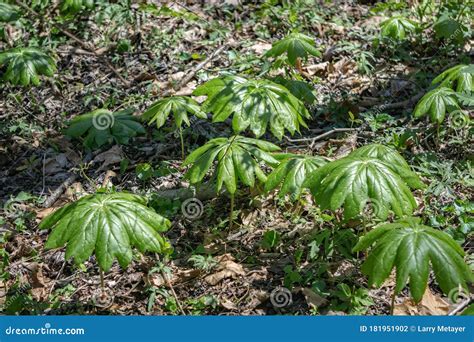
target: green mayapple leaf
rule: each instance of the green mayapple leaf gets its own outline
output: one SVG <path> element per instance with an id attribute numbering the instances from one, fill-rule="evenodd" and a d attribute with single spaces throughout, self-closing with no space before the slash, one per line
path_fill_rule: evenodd
<path id="1" fill-rule="evenodd" d="M 406 34 L 415 30 L 417 26 L 416 23 L 402 16 L 395 16 L 381 23 L 381 35 L 384 37 L 388 37 L 397 40 L 403 40 L 406 38 Z"/>
<path id="2" fill-rule="evenodd" d="M 74 14 L 84 9 L 92 9 L 94 6 L 94 0 L 62 0 L 61 10 L 63 13 Z"/>
<path id="3" fill-rule="evenodd" d="M 471 271 L 464 261 L 464 253 L 461 247 L 446 233 L 421 224 L 419 218 L 408 217 L 390 224 L 381 224 L 361 238 L 355 247 L 353 251 L 361 251 L 373 246 L 367 259 L 362 266 L 362 272 L 369 276 L 369 283 L 380 286 L 386 278 L 390 276 L 392 269 L 396 267 L 396 284 L 395 293 L 399 293 L 409 281 L 411 295 L 416 302 L 420 301 L 426 289 L 429 273 L 429 265 L 431 264 L 437 281 L 443 292 L 447 294 L 460 286 L 467 288 L 468 283 L 473 282 L 473 276 Z"/>
<path id="4" fill-rule="evenodd" d="M 315 46 L 314 40 L 310 37 L 300 33 L 292 33 L 287 36 L 279 41 L 275 42 L 270 50 L 266 52 L 265 56 L 270 57 L 276 57 L 281 55 L 287 53 L 289 62 L 292 66 L 296 65 L 297 58 L 306 59 L 308 55 L 321 56 L 320 52 Z"/>
<path id="5" fill-rule="evenodd" d="M 88 259 L 94 252 L 98 263 L 102 270 L 108 271 L 112 265 L 116 257 L 120 265 L 125 269 L 132 259 L 132 246 L 136 247 L 142 252 L 148 251 L 160 253 L 168 252 L 170 248 L 169 242 L 158 233 L 168 230 L 170 222 L 146 206 L 146 201 L 143 197 L 126 193 L 114 193 L 110 194 L 99 193 L 92 195 L 86 196 L 61 208 L 44 219 L 40 225 L 40 229 L 53 229 L 45 245 L 46 249 L 58 248 L 66 245 L 66 259 L 73 258 L 77 264 Z"/>
<path id="6" fill-rule="evenodd" d="M 404 168 L 393 168 L 381 160 L 368 157 L 357 157 L 349 156 L 344 158 L 331 162 L 319 168 L 308 176 L 304 184 L 305 187 L 309 187 L 317 203 L 324 209 L 335 210 L 342 206 L 344 207 L 344 215 L 346 219 L 354 218 L 361 214 L 366 206 L 370 203 L 375 216 L 381 219 L 387 219 L 390 208 L 398 217 L 410 215 L 417 206 L 414 198 L 409 188 L 403 179 L 407 178 L 410 171 Z"/>
<path id="7" fill-rule="evenodd" d="M 283 86 L 268 80 L 250 80 L 237 76 L 226 76 L 213 79 L 198 87 L 193 94 L 198 96 L 207 95 L 207 99 L 203 105 L 203 110 L 213 112 L 213 122 L 222 122 L 233 114 L 232 126 L 236 133 L 243 131 L 248 128 L 258 137 L 265 133 L 268 126 L 273 135 L 281 139 L 286 128 L 291 134 L 299 131 L 300 125 L 305 127 L 304 118 L 310 118 L 309 114 L 303 103 L 294 96 Z"/>
<path id="8" fill-rule="evenodd" d="M 462 24 L 460 20 L 454 19 L 450 13 L 445 13 L 440 16 L 434 24 L 433 28 L 435 32 L 436 38 L 441 39 L 439 38 L 444 38 L 449 40 L 450 42 L 453 41 L 459 44 L 464 41 L 464 32 L 468 31 L 468 28 Z"/>
<path id="9" fill-rule="evenodd" d="M 75 117 L 70 123 L 68 128 L 66 129 L 65 134 L 72 137 L 77 138 L 84 136 L 83 145 L 90 149 L 114 142 L 120 144 L 128 144 L 130 138 L 134 137 L 139 134 L 144 134 L 145 130 L 139 121 L 138 117 L 132 115 L 135 109 L 129 108 L 122 111 L 113 113 L 105 109 L 98 109 L 88 113 Z"/>
<path id="10" fill-rule="evenodd" d="M 202 111 L 199 104 L 194 100 L 185 96 L 174 96 L 165 98 L 164 98 L 154 103 L 147 111 L 143 113 L 142 118 L 147 121 L 149 125 L 156 123 L 157 127 L 158 128 L 162 127 L 171 113 L 173 115 L 176 125 L 179 129 L 184 121 L 188 127 L 191 125 L 188 117 L 188 113 L 205 120 L 207 117 L 206 113 Z"/>
<path id="11" fill-rule="evenodd" d="M 53 76 L 56 69 L 54 60 L 43 52 L 35 48 L 14 48 L 0 53 L 0 68 L 7 66 L 3 75 L 3 79 L 10 82 L 15 85 L 21 84 L 21 85 L 26 86 L 30 84 L 39 85 L 40 83 L 39 75 Z"/>
<path id="12" fill-rule="evenodd" d="M 19 8 L 13 5 L 4 2 L 0 2 L 0 21 L 3 22 L 8 22 L 15 21 L 20 18 L 20 12 Z"/>
<path id="13" fill-rule="evenodd" d="M 425 187 L 425 184 L 421 182 L 421 181 L 416 173 L 412 171 L 410 167 L 403 157 L 394 149 L 390 147 L 384 145 L 378 144 L 371 144 L 359 148 L 350 153 L 350 157 L 366 157 L 378 159 L 386 163 L 393 171 L 397 173 L 399 169 L 404 169 L 404 171 L 400 176 L 404 181 L 409 186 L 416 189 Z"/>
<path id="14" fill-rule="evenodd" d="M 309 156 L 289 153 L 273 155 L 275 158 L 280 161 L 280 164 L 269 174 L 265 183 L 265 191 L 267 192 L 277 188 L 281 183 L 281 188 L 279 192 L 279 197 L 283 197 L 289 194 L 291 202 L 297 200 L 300 196 L 303 190 L 303 183 L 308 175 L 315 170 L 328 162 L 325 158 L 317 156 Z"/>
<path id="15" fill-rule="evenodd" d="M 459 107 L 455 91 L 449 88 L 445 87 L 439 87 L 432 90 L 425 94 L 420 100 L 416 106 L 413 114 L 415 118 L 418 118 L 428 114 L 432 122 L 439 124 L 443 122 L 445 117 L 446 113 L 455 109 L 459 109 Z"/>
<path id="16" fill-rule="evenodd" d="M 459 93 L 468 92 L 474 91 L 474 64 L 466 65 L 461 64 L 448 69 L 443 72 L 432 81 L 432 85 L 439 84 L 444 87 L 447 87 L 452 89 Z"/>
<path id="17" fill-rule="evenodd" d="M 229 193 L 232 195 L 237 191 L 237 184 L 239 180 L 245 185 L 253 188 L 256 178 L 262 182 L 266 182 L 266 177 L 259 165 L 259 162 L 264 162 L 270 165 L 277 165 L 278 161 L 268 152 L 274 152 L 280 150 L 279 147 L 271 143 L 261 140 L 236 135 L 229 138 L 216 138 L 211 140 L 191 153 L 185 160 L 183 165 L 193 164 L 186 174 L 191 183 L 197 183 L 201 181 L 207 173 L 217 158 L 217 165 L 215 174 L 217 178 L 217 191 L 219 192 L 224 184 Z"/>
<path id="18" fill-rule="evenodd" d="M 313 93 L 313 89 L 307 82 L 296 80 L 287 79 L 280 76 L 276 76 L 273 80 L 275 82 L 282 85 L 286 88 L 297 98 L 301 101 L 307 104 L 312 104 L 317 99 Z"/>

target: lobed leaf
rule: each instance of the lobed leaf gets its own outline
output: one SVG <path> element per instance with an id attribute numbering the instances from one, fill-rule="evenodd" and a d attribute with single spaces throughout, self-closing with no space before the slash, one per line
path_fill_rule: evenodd
<path id="1" fill-rule="evenodd" d="M 396 268 L 396 285 L 395 292 L 398 293 L 409 283 L 411 294 L 416 302 L 420 301 L 426 289 L 429 273 L 429 267 L 431 263 L 436 279 L 443 292 L 447 294 L 459 286 L 466 288 L 473 280 L 472 272 L 463 259 L 464 253 L 461 247 L 446 233 L 421 224 L 418 218 L 409 217 L 390 224 L 381 224 L 361 238 L 353 250 L 360 251 L 365 250 L 373 246 L 369 255 L 362 266 L 362 271 L 369 276 L 369 283 L 380 286 L 390 274 L 393 268 Z"/>
<path id="2" fill-rule="evenodd" d="M 66 259 L 73 258 L 76 263 L 81 263 L 88 259 L 94 252 L 101 270 L 108 271 L 116 257 L 121 266 L 125 268 L 132 261 L 132 246 L 136 247 L 142 252 L 148 251 L 162 253 L 169 251 L 171 245 L 158 233 L 168 230 L 170 222 L 146 206 L 146 201 L 143 197 L 126 193 L 118 193 L 108 194 L 99 193 L 92 195 L 86 196 L 75 202 L 69 204 L 45 218 L 40 225 L 40 229 L 53 229 L 45 245 L 46 249 L 58 248 L 66 245 Z"/>

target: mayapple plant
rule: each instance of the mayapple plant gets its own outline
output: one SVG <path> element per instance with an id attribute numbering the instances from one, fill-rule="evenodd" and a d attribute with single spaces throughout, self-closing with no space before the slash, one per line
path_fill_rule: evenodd
<path id="1" fill-rule="evenodd" d="M 40 229 L 53 229 L 45 245 L 46 250 L 66 246 L 65 259 L 73 258 L 75 262 L 79 264 L 85 261 L 94 253 L 101 272 L 101 286 L 103 290 L 103 271 L 107 272 L 111 268 L 113 261 L 117 259 L 122 268 L 126 268 L 132 259 L 132 246 L 137 247 L 140 252 L 170 253 L 171 249 L 169 242 L 159 234 L 170 228 L 170 221 L 146 206 L 146 201 L 143 197 L 133 194 L 116 192 L 118 193 L 98 193 L 84 197 L 59 209 L 45 218 L 40 225 Z"/>
<path id="2" fill-rule="evenodd" d="M 461 286 L 467 291 L 468 285 L 474 281 L 473 273 L 464 261 L 464 250 L 446 233 L 421 224 L 420 218 L 408 217 L 392 223 L 381 224 L 361 238 L 353 250 L 360 251 L 371 248 L 371 252 L 362 266 L 362 272 L 369 276 L 369 284 L 381 286 L 385 279 L 389 277 L 393 268 L 396 268 L 396 285 L 392 296 L 397 294 L 409 283 L 411 295 L 416 302 L 420 302 L 426 289 L 428 281 L 430 264 L 433 269 L 436 279 L 443 292 L 447 294 Z M 393 312 L 393 299 L 392 301 L 392 314 Z"/>
<path id="3" fill-rule="evenodd" d="M 82 138 L 83 144 L 87 149 L 97 148 L 109 143 L 128 144 L 130 139 L 140 134 L 145 134 L 145 130 L 139 121 L 139 118 L 133 115 L 134 108 L 128 108 L 117 112 L 112 112 L 106 109 L 98 109 L 88 113 L 77 116 L 70 122 L 65 134 L 74 138 Z"/>
<path id="4" fill-rule="evenodd" d="M 235 135 L 229 138 L 216 138 L 211 140 L 191 153 L 185 160 L 184 165 L 192 165 L 185 176 L 194 184 L 201 182 L 211 167 L 214 161 L 217 159 L 217 164 L 215 174 L 217 186 L 217 192 L 220 192 L 224 185 L 230 196 L 230 207 L 229 222 L 230 228 L 232 228 L 233 220 L 234 200 L 237 187 L 239 181 L 245 185 L 253 188 L 257 179 L 263 183 L 267 180 L 266 176 L 260 167 L 259 163 L 264 162 L 269 165 L 276 165 L 280 162 L 271 155 L 271 152 L 279 151 L 281 149 L 272 143 L 261 140 Z"/>
<path id="5" fill-rule="evenodd" d="M 299 73 L 302 73 L 301 59 L 307 59 L 308 55 L 312 55 L 317 57 L 321 57 L 321 52 L 316 48 L 315 44 L 314 39 L 308 36 L 301 33 L 292 33 L 287 36 L 273 44 L 271 49 L 266 52 L 265 57 L 277 57 L 285 54 L 287 55 L 289 64 L 297 69 Z"/>
<path id="6" fill-rule="evenodd" d="M 380 145 L 370 146 L 357 150 L 343 158 L 323 165 L 307 176 L 304 185 L 310 189 L 317 203 L 321 208 L 335 210 L 343 206 L 345 219 L 348 220 L 359 216 L 367 205 L 372 204 L 375 216 L 383 220 L 387 219 L 390 209 L 399 217 L 412 214 L 417 205 L 410 188 L 415 189 L 423 189 L 424 185 L 397 152 L 387 147 Z"/>
<path id="7" fill-rule="evenodd" d="M 171 97 L 164 98 L 154 103 L 148 110 L 143 113 L 142 118 L 147 121 L 149 125 L 155 123 L 158 128 L 162 127 L 165 123 L 170 114 L 173 114 L 175 124 L 179 132 L 181 144 L 182 159 L 186 158 L 185 157 L 183 136 L 182 133 L 182 127 L 183 121 L 189 128 L 190 124 L 188 113 L 202 119 L 207 119 L 207 114 L 201 110 L 200 106 L 196 101 L 189 97 L 183 96 L 173 96 Z"/>
<path id="8" fill-rule="evenodd" d="M 281 140 L 286 129 L 292 134 L 299 131 L 300 126 L 306 127 L 304 119 L 309 119 L 310 115 L 304 104 L 283 86 L 268 80 L 248 80 L 239 76 L 223 76 L 209 81 L 196 88 L 192 95 L 201 96 L 206 94 L 207 98 L 203 105 L 203 111 L 213 112 L 213 122 L 222 122 L 232 115 L 232 126 L 235 133 L 239 133 L 249 128 L 257 138 L 261 136 L 269 129 L 274 136 Z"/>

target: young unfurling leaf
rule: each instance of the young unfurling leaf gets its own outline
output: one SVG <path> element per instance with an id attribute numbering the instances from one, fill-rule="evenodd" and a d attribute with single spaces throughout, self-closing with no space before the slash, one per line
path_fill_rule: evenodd
<path id="1" fill-rule="evenodd" d="M 276 57 L 281 55 L 287 53 L 289 62 L 292 66 L 296 66 L 297 58 L 306 59 L 308 55 L 321 56 L 320 52 L 315 46 L 314 39 L 306 35 L 299 33 L 293 33 L 280 40 L 273 44 L 271 49 L 266 52 L 265 56 L 270 57 Z"/>
<path id="2" fill-rule="evenodd" d="M 88 259 L 94 252 L 98 263 L 102 270 L 108 271 L 116 257 L 120 265 L 125 268 L 132 261 L 132 246 L 136 247 L 142 252 L 148 251 L 160 253 L 169 252 L 170 248 L 169 242 L 158 233 L 168 230 L 170 222 L 146 206 L 146 200 L 139 196 L 126 193 L 100 194 L 102 193 L 87 196 L 67 205 L 45 218 L 40 225 L 40 229 L 53 229 L 45 245 L 46 249 L 58 248 L 66 245 L 66 259 L 73 258 L 77 264 Z"/>
<path id="3" fill-rule="evenodd" d="M 142 116 L 144 120 L 148 121 L 149 125 L 156 123 L 157 128 L 162 127 L 171 113 L 173 115 L 176 127 L 180 128 L 183 122 L 188 126 L 190 126 L 190 122 L 188 117 L 188 113 L 194 115 L 199 118 L 206 119 L 207 117 L 206 113 L 201 110 L 200 106 L 196 101 L 189 97 L 183 96 L 174 96 L 170 97 L 164 98 L 154 103 Z"/>
<path id="4" fill-rule="evenodd" d="M 362 266 L 362 271 L 369 276 L 369 283 L 380 286 L 391 273 L 392 269 L 396 267 L 396 282 L 395 293 L 399 293 L 409 281 L 411 295 L 416 302 L 420 301 L 426 289 L 429 275 L 429 267 L 431 263 L 439 287 L 447 294 L 452 290 L 461 286 L 466 289 L 468 284 L 474 280 L 470 269 L 463 260 L 464 253 L 461 247 L 446 233 L 421 224 L 420 219 L 411 217 L 400 220 L 394 223 L 382 224 L 361 238 L 355 247 L 353 251 L 361 251 L 372 247 L 369 256 Z"/>
<path id="5" fill-rule="evenodd" d="M 406 38 L 406 34 L 415 30 L 417 26 L 416 23 L 402 16 L 396 16 L 388 19 L 381 23 L 381 35 L 384 37 L 389 37 L 396 40 L 403 40 Z"/>

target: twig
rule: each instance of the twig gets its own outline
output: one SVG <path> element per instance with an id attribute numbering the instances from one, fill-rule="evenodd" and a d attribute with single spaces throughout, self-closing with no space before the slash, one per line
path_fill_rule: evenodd
<path id="1" fill-rule="evenodd" d="M 469 297 L 463 301 L 450 312 L 449 311 L 448 316 L 453 316 L 457 314 L 457 313 L 461 311 L 470 304 L 471 300 L 471 298 Z"/>
<path id="2" fill-rule="evenodd" d="M 335 133 L 349 132 L 357 130 L 354 128 L 334 128 L 334 129 L 327 131 L 326 132 L 315 137 L 302 138 L 298 139 L 292 139 L 285 136 L 285 139 L 290 142 L 305 142 L 310 141 L 313 143 Z"/>
<path id="3" fill-rule="evenodd" d="M 176 87 L 174 87 L 162 93 L 162 97 L 170 96 L 173 93 L 179 90 L 192 80 L 198 71 L 199 71 L 207 64 L 220 54 L 227 46 L 227 44 L 224 44 L 216 50 L 208 57 L 202 62 L 197 65 L 189 72 L 177 83 Z"/>
<path id="4" fill-rule="evenodd" d="M 167 284 L 171 291 L 175 299 L 179 309 L 182 315 L 186 315 L 185 311 L 183 309 L 180 301 L 171 283 L 168 278 L 168 277 L 163 270 L 161 270 L 161 274 L 163 278 Z"/>
<path id="5" fill-rule="evenodd" d="M 51 24 L 64 34 L 70 38 L 75 41 L 85 49 L 93 53 L 97 57 L 102 59 L 106 65 L 120 80 L 124 85 L 129 86 L 130 84 L 115 68 L 105 57 L 98 53 L 88 44 L 66 29 L 59 25 L 53 22 L 50 22 Z M 25 4 L 18 0 L 16 0 L 16 4 L 23 8 L 28 12 L 41 20 L 45 18 Z"/>
<path id="6" fill-rule="evenodd" d="M 78 176 L 75 174 L 73 174 L 67 178 L 60 186 L 53 191 L 49 197 L 45 200 L 43 204 L 43 208 L 47 208 L 51 207 L 54 202 L 59 198 L 66 189 L 68 187 L 76 180 Z"/>

